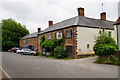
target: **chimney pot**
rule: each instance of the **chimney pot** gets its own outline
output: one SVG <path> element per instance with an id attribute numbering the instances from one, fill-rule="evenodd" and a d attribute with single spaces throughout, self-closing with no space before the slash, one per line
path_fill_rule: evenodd
<path id="1" fill-rule="evenodd" d="M 38 32 L 41 32 L 41 28 L 38 28 Z"/>
<path id="2" fill-rule="evenodd" d="M 82 7 L 78 8 L 78 16 L 83 16 L 84 18 L 84 8 L 80 8 Z"/>
<path id="3" fill-rule="evenodd" d="M 106 21 L 106 12 L 102 12 L 100 15 L 101 19 L 102 20 Z"/>
<path id="4" fill-rule="evenodd" d="M 49 21 L 49 27 L 53 25 L 53 21 Z"/>

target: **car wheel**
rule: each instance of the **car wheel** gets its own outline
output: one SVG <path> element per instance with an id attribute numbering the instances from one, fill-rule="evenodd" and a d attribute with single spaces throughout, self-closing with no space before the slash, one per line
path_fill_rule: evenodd
<path id="1" fill-rule="evenodd" d="M 23 55 L 24 55 L 24 53 L 20 53 Z"/>
<path id="2" fill-rule="evenodd" d="M 30 54 L 34 56 L 34 53 Z"/>

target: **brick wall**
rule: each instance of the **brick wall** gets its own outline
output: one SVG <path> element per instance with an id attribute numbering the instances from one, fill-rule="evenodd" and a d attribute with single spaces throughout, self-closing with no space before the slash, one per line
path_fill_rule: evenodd
<path id="1" fill-rule="evenodd" d="M 29 46 L 30 45 L 34 46 L 34 51 L 37 50 L 38 46 L 37 48 L 37 37 L 33 38 L 21 39 L 20 42 L 20 48 L 23 47 L 21 48 L 25 48 Z M 25 44 L 23 44 L 23 41 L 25 41 Z"/>
<path id="2" fill-rule="evenodd" d="M 51 34 L 51 38 L 55 38 L 55 34 L 56 32 L 60 32 L 64 33 L 65 38 L 64 49 L 66 49 L 66 46 L 72 46 L 73 48 L 72 47 L 73 51 L 72 49 L 73 54 L 71 55 L 76 54 L 77 45 L 76 38 L 77 37 L 76 34 L 76 27 L 69 27 L 71 28 L 67 28 L 54 31 L 46 33 L 44 33 L 46 41 L 47 39 L 47 35 L 50 34 Z M 66 30 L 72 30 L 72 37 L 70 38 L 66 38 Z M 38 44 L 40 43 L 40 39 L 41 35 L 38 35 Z M 41 47 L 38 45 L 38 52 L 41 52 Z"/>

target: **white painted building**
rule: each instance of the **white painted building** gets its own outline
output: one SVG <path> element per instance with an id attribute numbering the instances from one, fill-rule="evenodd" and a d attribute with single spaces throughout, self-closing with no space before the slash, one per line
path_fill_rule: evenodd
<path id="1" fill-rule="evenodd" d="M 100 29 L 96 28 L 92 28 L 82 27 L 77 27 L 77 35 L 78 33 L 77 37 L 78 39 L 77 40 L 78 42 L 77 47 L 78 55 L 83 54 L 93 54 L 94 53 L 93 48 L 93 47 L 95 43 L 95 38 L 100 35 L 99 33 Z M 108 32 L 110 31 L 111 33 L 111 37 L 114 38 L 114 39 L 117 43 L 117 35 L 116 37 L 117 33 L 116 35 L 116 30 L 117 29 L 113 30 L 106 29 L 107 33 Z"/>
<path id="2" fill-rule="evenodd" d="M 117 42 L 119 49 L 120 52 L 120 16 L 114 24 L 115 32 L 117 36 Z"/>

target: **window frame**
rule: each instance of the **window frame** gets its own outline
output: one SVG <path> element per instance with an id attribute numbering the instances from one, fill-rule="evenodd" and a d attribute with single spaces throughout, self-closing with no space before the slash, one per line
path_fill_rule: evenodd
<path id="1" fill-rule="evenodd" d="M 47 40 L 51 40 L 51 35 L 52 34 L 47 34 Z M 48 35 L 50 36 L 48 39 Z"/>
<path id="2" fill-rule="evenodd" d="M 25 45 L 25 40 L 23 40 L 23 44 Z"/>
<path id="3" fill-rule="evenodd" d="M 65 35 L 66 33 L 65 37 L 68 38 L 72 38 L 73 36 L 73 30 L 72 29 L 64 31 L 66 32 Z M 71 36 L 68 36 L 68 32 L 69 34 Z"/>
<path id="4" fill-rule="evenodd" d="M 112 32 L 110 31 L 109 30 L 108 35 L 110 38 L 112 35 L 111 36 Z"/>

